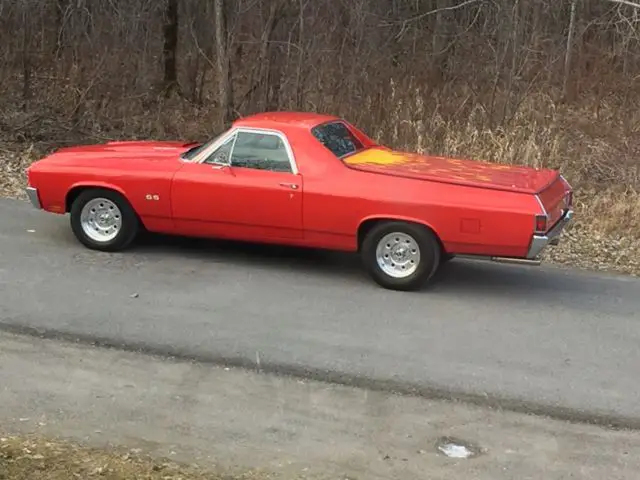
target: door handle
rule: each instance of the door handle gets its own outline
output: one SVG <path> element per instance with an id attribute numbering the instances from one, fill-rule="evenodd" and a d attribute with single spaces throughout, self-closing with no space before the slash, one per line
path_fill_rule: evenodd
<path id="1" fill-rule="evenodd" d="M 298 188 L 298 184 L 292 183 L 280 183 L 280 186 L 287 188 L 294 189 L 292 190 L 297 190 Z"/>

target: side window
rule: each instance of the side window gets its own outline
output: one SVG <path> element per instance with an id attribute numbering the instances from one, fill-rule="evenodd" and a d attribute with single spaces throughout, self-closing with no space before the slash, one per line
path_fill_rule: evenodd
<path id="1" fill-rule="evenodd" d="M 204 163 L 211 164 L 229 164 L 230 156 L 233 145 L 234 140 L 238 135 L 233 135 L 221 145 L 211 154 L 204 160 Z"/>
<path id="2" fill-rule="evenodd" d="M 270 133 L 246 132 L 240 132 L 238 133 L 231 157 L 231 165 L 238 167 L 281 172 L 292 172 L 292 167 L 289 156 L 283 141 L 279 136 Z"/>

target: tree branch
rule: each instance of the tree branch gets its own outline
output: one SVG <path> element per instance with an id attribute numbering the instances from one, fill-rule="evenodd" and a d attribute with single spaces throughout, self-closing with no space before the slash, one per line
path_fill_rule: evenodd
<path id="1" fill-rule="evenodd" d="M 436 14 L 445 11 L 451 11 L 456 10 L 462 8 L 471 4 L 477 3 L 484 0 L 466 0 L 458 4 L 447 7 L 443 7 L 432 10 L 407 19 L 401 20 L 394 22 L 387 22 L 382 24 L 382 26 L 389 26 L 395 24 L 401 24 L 405 25 L 411 22 L 417 21 L 422 19 L 428 16 Z M 610 0 L 613 1 L 626 1 L 624 0 Z"/>
<path id="2" fill-rule="evenodd" d="M 632 2 L 628 0 L 609 0 L 610 2 L 627 5 L 632 7 L 640 9 L 640 3 Z"/>

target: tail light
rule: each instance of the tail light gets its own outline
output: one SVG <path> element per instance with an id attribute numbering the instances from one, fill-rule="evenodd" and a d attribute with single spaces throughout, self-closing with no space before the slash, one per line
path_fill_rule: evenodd
<path id="1" fill-rule="evenodd" d="M 548 226 L 548 216 L 546 215 L 536 215 L 535 218 L 535 233 L 539 234 L 543 234 L 547 232 Z"/>
<path id="2" fill-rule="evenodd" d="M 560 178 L 565 187 L 565 199 L 564 197 L 565 204 L 567 208 L 571 208 L 573 205 L 573 190 L 571 186 L 567 180 L 561 174 Z"/>
<path id="3" fill-rule="evenodd" d="M 32 186 L 32 173 L 31 166 L 28 166 L 25 171 L 27 182 L 27 186 Z"/>
<path id="4" fill-rule="evenodd" d="M 571 208 L 573 205 L 573 191 L 571 190 L 569 190 L 566 195 L 566 204 L 567 208 Z"/>

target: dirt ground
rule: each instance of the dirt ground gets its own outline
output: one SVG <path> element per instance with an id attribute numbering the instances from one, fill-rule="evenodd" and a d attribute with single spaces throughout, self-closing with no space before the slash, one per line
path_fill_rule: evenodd
<path id="1" fill-rule="evenodd" d="M 204 471 L 194 467 L 142 456 L 137 452 L 118 452 L 113 449 L 99 449 L 82 446 L 72 442 L 32 437 L 0 437 L 0 480 L 61 480 L 93 478 L 99 478 L 111 480 L 129 480 L 133 479 L 158 480 L 228 480 L 253 479 L 258 480 L 266 477 L 247 475 L 230 477 Z"/>

